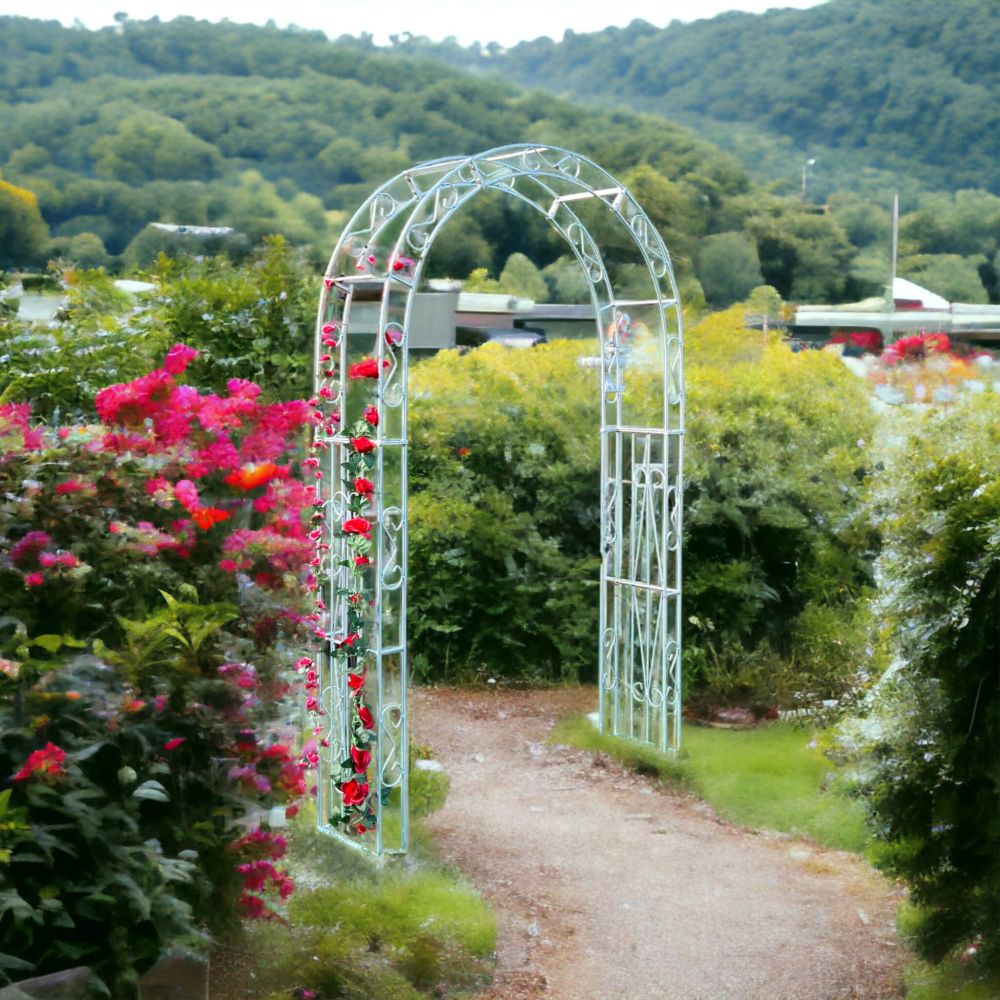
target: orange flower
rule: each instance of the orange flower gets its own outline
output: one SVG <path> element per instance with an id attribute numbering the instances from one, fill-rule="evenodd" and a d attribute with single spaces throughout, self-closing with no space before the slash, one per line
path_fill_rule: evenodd
<path id="1" fill-rule="evenodd" d="M 225 482 L 242 490 L 247 491 L 267 483 L 274 478 L 278 471 L 277 465 L 272 462 L 264 462 L 254 466 L 241 468 L 223 478 Z"/>
<path id="2" fill-rule="evenodd" d="M 191 516 L 199 528 L 203 530 L 208 530 L 215 524 L 230 518 L 230 514 L 227 512 L 214 507 L 200 507 L 191 512 Z"/>

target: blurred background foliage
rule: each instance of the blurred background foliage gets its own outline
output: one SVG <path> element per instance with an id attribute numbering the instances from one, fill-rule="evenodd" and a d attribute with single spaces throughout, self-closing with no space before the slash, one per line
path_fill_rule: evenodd
<path id="1" fill-rule="evenodd" d="M 891 193 L 903 194 L 899 272 L 956 301 L 1000 301 L 996 256 L 1000 216 L 996 75 L 989 67 L 998 12 L 988 0 L 941 6 L 835 0 L 809 10 L 727 15 L 660 30 L 638 21 L 627 28 L 523 43 L 506 51 L 405 36 L 379 48 L 367 37 L 329 40 L 321 32 L 179 19 L 167 22 L 120 19 L 114 27 L 94 31 L 16 17 L 0 18 L 0 268 L 44 265 L 49 259 L 116 270 L 150 266 L 159 251 L 211 254 L 219 247 L 194 236 L 168 236 L 148 224 L 231 227 L 223 249 L 239 259 L 266 235 L 281 234 L 320 265 L 346 215 L 374 186 L 415 162 L 522 141 L 554 143 L 587 155 L 628 183 L 665 237 L 683 285 L 716 308 L 730 305 L 763 280 L 791 300 L 850 301 L 881 292 L 888 273 Z M 463 278 L 478 267 L 498 278 L 511 254 L 521 251 L 542 271 L 564 252 L 546 228 L 515 206 L 479 198 L 463 216 L 462 235 L 434 253 L 428 275 Z"/>

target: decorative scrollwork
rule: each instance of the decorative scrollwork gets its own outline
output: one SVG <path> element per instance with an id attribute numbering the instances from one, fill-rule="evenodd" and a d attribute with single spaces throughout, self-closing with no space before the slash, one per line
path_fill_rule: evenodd
<path id="1" fill-rule="evenodd" d="M 388 191 L 383 191 L 376 194 L 372 199 L 370 209 L 370 230 L 375 231 L 395 215 L 398 209 L 398 202 Z"/>
<path id="2" fill-rule="evenodd" d="M 386 325 L 384 333 L 385 355 L 390 364 L 383 378 L 381 393 L 382 400 L 386 406 L 396 408 L 401 405 L 405 396 L 405 387 L 404 378 L 398 355 L 396 350 L 406 350 L 406 337 L 404 328 L 400 324 L 393 322 Z"/>
<path id="3" fill-rule="evenodd" d="M 402 706 L 392 703 L 384 706 L 379 716 L 382 751 L 382 762 L 379 772 L 380 785 L 385 789 L 400 787 L 403 780 L 403 771 L 398 734 L 402 733 L 403 711 Z"/>
<path id="4" fill-rule="evenodd" d="M 619 484 L 614 480 L 609 480 L 604 484 L 603 511 L 604 536 L 602 542 L 602 558 L 605 565 L 610 566 L 614 557 L 617 534 L 616 517 L 616 511 L 619 494 Z"/>
<path id="5" fill-rule="evenodd" d="M 666 538 L 667 550 L 675 552 L 679 549 L 681 542 L 679 493 L 678 486 L 670 485 L 667 489 L 668 523 Z"/>
<path id="6" fill-rule="evenodd" d="M 595 242 L 587 229 L 578 221 L 573 221 L 567 226 L 565 233 L 567 238 L 575 250 L 584 267 L 585 272 L 589 281 L 595 285 L 605 280 L 605 270 L 603 260 Z"/>
<path id="7" fill-rule="evenodd" d="M 617 634 L 611 626 L 604 630 L 602 639 L 603 682 L 602 690 L 613 690 L 617 683 L 617 663 L 615 654 L 617 645 Z"/>
<path id="8" fill-rule="evenodd" d="M 568 154 L 558 159 L 554 166 L 556 170 L 569 176 L 574 178 L 578 178 L 581 172 L 582 162 L 580 158 L 574 154 Z"/>
<path id="9" fill-rule="evenodd" d="M 401 553 L 399 541 L 404 522 L 402 510 L 397 507 L 390 507 L 383 512 L 382 521 L 383 540 L 385 545 L 381 575 L 382 589 L 389 591 L 398 589 L 402 586 L 404 579 L 404 569 L 400 557 Z"/>

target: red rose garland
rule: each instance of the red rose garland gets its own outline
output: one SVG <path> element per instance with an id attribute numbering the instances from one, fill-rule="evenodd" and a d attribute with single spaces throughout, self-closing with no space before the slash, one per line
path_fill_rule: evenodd
<path id="1" fill-rule="evenodd" d="M 365 405 L 361 419 L 346 432 L 342 480 L 348 488 L 347 517 L 338 527 L 350 553 L 340 564 L 349 570 L 350 584 L 335 595 L 346 603 L 346 634 L 340 638 L 332 638 L 317 628 L 317 637 L 330 641 L 330 652 L 348 681 L 350 742 L 345 759 L 334 770 L 332 780 L 341 797 L 340 817 L 328 817 L 345 825 L 349 832 L 363 834 L 376 826 L 375 788 L 369 778 L 376 738 L 376 718 L 364 698 L 365 673 L 364 656 L 367 651 L 368 611 L 371 601 L 366 591 L 365 568 L 371 565 L 372 533 L 377 524 L 370 516 L 376 486 L 369 477 L 377 463 L 375 452 L 379 443 L 368 436 L 379 426 L 379 410 L 375 403 Z M 336 376 L 331 352 L 320 355 L 320 384 L 313 402 L 316 430 L 313 452 L 324 450 L 330 437 L 337 433 L 338 413 L 325 414 L 321 407 L 336 401 L 338 394 L 331 380 Z M 391 359 L 367 358 L 348 367 L 347 375 L 354 382 L 369 380 L 377 395 L 384 371 L 392 365 Z M 314 541 L 317 549 L 313 564 L 321 574 L 330 546 L 322 541 L 327 536 L 321 487 L 317 481 Z M 330 352 L 337 347 L 337 324 L 330 322 L 321 328 L 323 346 Z M 396 331 L 385 337 L 389 353 L 401 343 L 401 335 Z M 324 713 L 317 697 L 307 699 L 307 709 L 319 716 Z M 315 677 L 313 660 L 304 656 L 298 668 Z M 315 622 L 325 608 L 321 600 L 317 600 Z M 312 591 L 320 589 L 317 580 L 310 583 Z M 317 459 L 315 477 L 322 478 Z M 321 738 L 322 725 L 313 730 Z"/>

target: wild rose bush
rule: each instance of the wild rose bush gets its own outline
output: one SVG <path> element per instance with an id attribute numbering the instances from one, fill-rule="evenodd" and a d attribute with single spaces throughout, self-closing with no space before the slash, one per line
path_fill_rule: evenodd
<path id="1" fill-rule="evenodd" d="M 304 601 L 313 554 L 308 522 L 315 493 L 293 473 L 293 461 L 313 409 L 304 401 L 262 404 L 256 384 L 233 378 L 224 393 L 201 393 L 180 380 L 197 352 L 180 343 L 171 348 L 161 368 L 99 392 L 94 404 L 102 423 L 53 429 L 34 425 L 27 404 L 0 405 L 0 730 L 0 803 L 14 819 L 0 841 L 0 973 L 11 977 L 84 963 L 96 967 L 115 996 L 131 996 L 138 973 L 168 944 L 191 937 L 214 916 L 271 916 L 294 887 L 281 865 L 283 838 L 246 826 L 240 819 L 258 803 L 294 805 L 307 790 L 302 755 L 276 731 L 290 684 L 284 666 L 295 661 L 313 626 Z"/>

